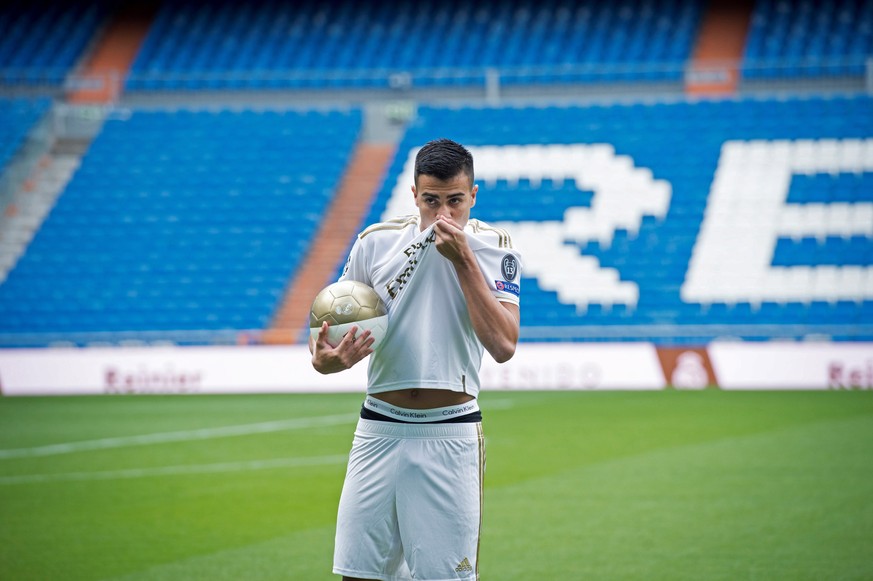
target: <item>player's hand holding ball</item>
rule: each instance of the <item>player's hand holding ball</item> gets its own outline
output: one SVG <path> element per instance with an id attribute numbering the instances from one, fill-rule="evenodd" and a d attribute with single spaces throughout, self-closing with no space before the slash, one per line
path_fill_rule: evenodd
<path id="1" fill-rule="evenodd" d="M 355 281 L 342 281 L 329 285 L 316 296 L 312 304 L 310 314 L 310 333 L 313 355 L 313 364 L 320 373 L 331 373 L 349 368 L 370 354 L 377 348 L 387 329 L 388 317 L 385 305 L 374 289 L 365 284 Z"/>

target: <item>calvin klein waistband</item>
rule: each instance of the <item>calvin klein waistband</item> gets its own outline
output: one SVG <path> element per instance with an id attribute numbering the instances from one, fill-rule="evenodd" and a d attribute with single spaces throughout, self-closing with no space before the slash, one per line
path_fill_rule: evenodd
<path id="1" fill-rule="evenodd" d="M 476 399 L 458 405 L 428 409 L 410 409 L 392 405 L 372 397 L 366 397 L 363 406 L 368 410 L 398 421 L 416 423 L 429 423 L 445 421 L 475 413 L 480 409 Z"/>

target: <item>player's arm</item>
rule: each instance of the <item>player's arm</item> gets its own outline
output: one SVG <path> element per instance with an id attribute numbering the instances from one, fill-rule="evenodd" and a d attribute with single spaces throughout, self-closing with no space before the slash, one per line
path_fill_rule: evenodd
<path id="1" fill-rule="evenodd" d="M 441 217 L 436 222 L 434 227 L 437 237 L 436 247 L 440 253 L 452 262 L 459 279 L 461 288 L 467 302 L 472 324 L 476 334 L 489 354 L 499 363 L 507 361 L 514 355 L 519 336 L 520 320 L 520 311 L 517 305 L 499 301 L 491 292 L 464 233 L 455 222 L 448 218 Z"/>
<path id="2" fill-rule="evenodd" d="M 368 329 L 359 335 L 357 327 L 352 327 L 335 348 L 330 345 L 327 340 L 328 330 L 328 323 L 324 322 L 316 338 L 310 338 L 309 345 L 312 356 L 311 362 L 313 366 L 319 373 L 328 374 L 339 372 L 350 368 L 373 352 L 372 346 L 375 340 Z"/>

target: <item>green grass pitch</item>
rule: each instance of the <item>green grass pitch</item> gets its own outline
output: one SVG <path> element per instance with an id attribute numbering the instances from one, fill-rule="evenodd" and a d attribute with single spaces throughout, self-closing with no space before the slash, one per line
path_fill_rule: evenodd
<path id="1" fill-rule="evenodd" d="M 480 572 L 483 580 L 776 580 L 873 579 L 873 392 L 485 392 L 481 396 L 488 457 Z M 335 510 L 361 394 L 299 395 L 0 398 L 0 580 L 329 580 Z"/>

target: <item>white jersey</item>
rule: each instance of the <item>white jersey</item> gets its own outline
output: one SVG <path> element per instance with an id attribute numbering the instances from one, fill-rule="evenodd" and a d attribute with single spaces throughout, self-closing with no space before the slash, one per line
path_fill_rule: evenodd
<path id="1" fill-rule="evenodd" d="M 388 331 L 369 362 L 367 394 L 373 394 L 401 389 L 420 388 L 445 389 L 477 396 L 480 390 L 479 373 L 484 348 L 474 331 L 457 275 L 452 264 L 435 249 L 433 226 L 420 232 L 420 217 L 412 215 L 376 224 L 363 231 L 355 242 L 340 280 L 357 280 L 373 287 L 386 304 L 389 318 Z M 519 253 L 512 248 L 510 237 L 505 231 L 471 218 L 465 228 L 468 241 L 493 295 L 501 301 L 519 305 L 521 261 Z"/>

